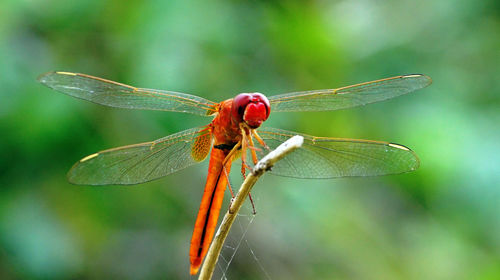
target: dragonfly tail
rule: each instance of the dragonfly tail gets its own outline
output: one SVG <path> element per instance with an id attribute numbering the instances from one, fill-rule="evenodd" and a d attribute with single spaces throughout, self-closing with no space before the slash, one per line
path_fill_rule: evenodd
<path id="1" fill-rule="evenodd" d="M 213 237 L 217 223 L 224 195 L 228 180 L 227 176 L 230 170 L 231 164 L 230 160 L 227 161 L 224 168 L 223 163 L 230 150 L 213 148 L 211 153 L 208 174 L 203 196 L 197 218 L 191 242 L 190 253 L 190 274 L 197 274 L 203 259 L 207 252 Z"/>

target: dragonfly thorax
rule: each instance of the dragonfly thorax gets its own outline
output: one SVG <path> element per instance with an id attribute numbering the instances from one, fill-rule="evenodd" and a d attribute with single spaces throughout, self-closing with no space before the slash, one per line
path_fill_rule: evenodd
<path id="1" fill-rule="evenodd" d="M 241 93 L 234 98 L 232 106 L 231 111 L 232 118 L 238 122 L 244 121 L 249 127 L 253 128 L 257 128 L 269 117 L 270 111 L 270 104 L 267 97 L 260 93 Z"/>

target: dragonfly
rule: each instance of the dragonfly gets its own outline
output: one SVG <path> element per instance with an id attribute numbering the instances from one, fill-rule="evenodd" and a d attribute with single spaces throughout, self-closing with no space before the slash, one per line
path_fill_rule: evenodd
<path id="1" fill-rule="evenodd" d="M 372 176 L 405 173 L 419 168 L 419 159 L 411 149 L 402 145 L 388 142 L 311 136 L 275 128 L 260 127 L 269 117 L 271 112 L 314 111 L 326 111 L 344 109 L 381 101 L 416 91 L 431 84 L 431 78 L 422 74 L 403 75 L 332 89 L 304 91 L 281 94 L 268 97 L 261 93 L 242 93 L 218 103 L 190 94 L 154 89 L 140 88 L 84 74 L 65 72 L 49 72 L 39 76 L 38 81 L 48 87 L 68 95 L 102 105 L 121 108 L 154 110 L 186 113 L 213 118 L 208 125 L 189 129 L 152 141 L 104 150 L 84 157 L 73 165 L 66 176 L 70 183 L 82 185 L 126 185 L 143 183 L 160 178 L 202 161 L 210 155 L 207 178 L 191 241 L 189 253 L 190 263 L 190 274 L 197 274 L 210 245 L 215 231 L 225 191 L 229 183 L 228 177 L 233 161 L 241 158 L 241 172 L 244 178 L 247 169 L 267 150 L 273 149 L 294 135 L 301 135 L 305 138 L 303 146 L 276 164 L 270 172 L 276 175 L 299 178 L 326 178 Z"/>

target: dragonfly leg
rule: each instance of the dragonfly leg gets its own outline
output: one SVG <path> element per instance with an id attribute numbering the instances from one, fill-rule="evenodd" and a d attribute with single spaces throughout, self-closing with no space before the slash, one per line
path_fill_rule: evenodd
<path id="1" fill-rule="evenodd" d="M 224 159 L 223 163 L 224 167 L 226 163 L 230 160 L 232 161 L 233 158 L 240 148 L 242 144 L 241 141 L 234 146 L 226 158 Z"/>
<path id="2" fill-rule="evenodd" d="M 227 171 L 226 164 L 230 161 L 232 161 L 235 155 L 241 146 L 241 141 L 234 146 L 230 152 L 225 158 L 223 162 L 223 170 L 225 174 L 226 178 L 228 178 L 227 183 L 232 197 L 234 200 L 234 193 L 232 189 L 231 185 L 229 181 L 229 175 Z"/>
<path id="3" fill-rule="evenodd" d="M 250 148 L 252 154 L 252 158 L 255 165 L 257 162 L 257 157 L 255 151 L 256 149 L 253 142 L 250 134 L 248 130 L 245 126 L 240 126 L 242 133 L 242 140 L 237 144 L 239 149 L 240 145 L 241 147 L 241 155 L 242 165 L 241 170 L 243 178 L 246 179 L 246 169 L 252 170 L 251 169 L 251 167 L 246 164 L 246 154 L 247 148 Z M 249 195 L 249 199 L 252 205 L 253 212 L 254 216 L 256 213 L 255 206 L 252 198 L 250 192 Z M 234 198 L 233 192 L 231 190 L 232 198 L 232 199 L 229 205 L 229 213 L 234 214 L 231 212 L 231 208 L 232 202 Z"/>
<path id="4" fill-rule="evenodd" d="M 246 179 L 246 170 L 252 171 L 252 167 L 247 164 L 246 161 L 246 156 L 244 157 L 242 153 L 242 159 L 241 172 L 244 179 Z"/>
<path id="5" fill-rule="evenodd" d="M 251 193 L 249 193 L 248 196 L 252 206 L 253 211 L 252 209 L 253 216 L 254 215 L 256 215 L 256 210 L 255 205 L 252 198 Z"/>
<path id="6" fill-rule="evenodd" d="M 247 168 L 249 170 L 251 170 L 251 167 L 246 164 L 247 163 L 243 161 L 243 160 L 242 158 L 241 172 L 244 180 L 245 178 L 246 180 L 246 172 Z"/>
<path id="7" fill-rule="evenodd" d="M 249 143 L 249 147 L 251 152 L 252 158 L 254 165 L 256 165 L 258 161 L 256 153 L 256 149 L 258 148 L 255 148 L 253 141 L 251 136 L 248 137 Z"/>
<path id="8" fill-rule="evenodd" d="M 227 185 L 231 195 L 232 199 L 234 199 L 234 193 L 229 180 L 229 175 L 225 166 L 224 164 L 223 171 L 225 175 L 228 180 L 227 181 Z"/>
<path id="9" fill-rule="evenodd" d="M 228 211 L 232 214 L 231 209 L 230 211 L 232 203 L 235 197 L 229 178 L 229 175 L 227 171 L 226 164 L 230 159 L 232 162 L 232 158 L 235 153 L 238 149 L 241 144 L 240 143 L 237 143 L 226 157 L 223 162 L 223 171 L 227 180 L 227 185 L 231 195 L 231 200 L 228 207 Z"/>
<path id="10" fill-rule="evenodd" d="M 252 171 L 252 167 L 248 165 L 245 163 L 242 164 L 242 168 L 243 170 L 244 168 L 245 172 L 246 173 L 246 169 L 247 170 Z M 246 174 L 245 175 L 244 173 L 244 179 L 246 179 Z"/>
<path id="11" fill-rule="evenodd" d="M 247 169 L 246 160 L 248 144 L 248 140 L 247 138 L 248 136 L 245 129 L 242 126 L 241 128 L 242 132 L 241 149 L 241 161 L 242 163 L 241 168 L 241 172 L 243 176 L 243 178 L 246 178 L 246 167 Z"/>
<path id="12" fill-rule="evenodd" d="M 250 202 L 252 206 L 252 214 L 255 215 L 257 214 L 255 206 L 253 199 L 251 195 L 251 193 L 248 194 L 248 195 Z M 233 196 L 229 204 L 229 211 L 227 211 L 231 214 L 233 214 L 232 210 L 231 212 L 231 207 L 235 197 Z"/>
<path id="13" fill-rule="evenodd" d="M 252 130 L 252 134 L 259 143 L 259 144 L 265 148 L 265 149 L 270 150 L 270 149 L 266 144 L 263 139 L 259 136 L 256 130 L 254 130 L 256 129 Z"/>
<path id="14" fill-rule="evenodd" d="M 246 178 L 246 169 L 251 170 L 252 168 L 248 165 L 246 163 L 247 149 L 250 149 L 252 158 L 254 165 L 257 164 L 258 160 L 256 152 L 256 150 L 260 150 L 259 149 L 255 147 L 251 134 L 251 129 L 249 129 L 244 123 L 240 123 L 240 127 L 242 134 L 242 150 L 241 148 L 242 153 L 241 157 L 242 161 L 242 165 L 241 169 L 243 177 Z"/>

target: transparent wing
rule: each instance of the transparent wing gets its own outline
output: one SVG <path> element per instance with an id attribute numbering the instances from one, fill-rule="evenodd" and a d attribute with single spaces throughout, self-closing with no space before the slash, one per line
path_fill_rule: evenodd
<path id="1" fill-rule="evenodd" d="M 138 184 L 156 179 L 177 171 L 184 168 L 201 161 L 206 158 L 210 150 L 211 144 L 211 135 L 206 128 L 193 128 L 150 142 L 126 146 L 105 150 L 88 156 L 82 159 L 75 164 L 68 173 L 68 180 L 72 183 L 85 185 L 130 184 Z"/>
<path id="2" fill-rule="evenodd" d="M 322 111 L 343 109 L 381 101 L 409 93 L 427 86 L 433 81 L 428 76 L 417 74 L 412 75 L 399 76 L 335 89 L 329 89 L 308 91 L 288 93 L 269 97 L 271 108 L 271 112 L 286 111 Z"/>
<path id="3" fill-rule="evenodd" d="M 276 175 L 299 178 L 328 178 L 362 176 L 372 176 L 403 173 L 415 170 L 419 167 L 419 160 L 415 153 L 408 148 L 401 145 L 385 142 L 349 139 L 318 137 L 272 128 L 267 128 L 258 130 L 258 133 L 268 146 L 273 149 L 294 135 L 302 135 L 304 139 L 303 147 L 288 155 L 280 161 L 272 168 L 271 172 Z M 266 149 L 260 148 L 266 153 Z"/>
<path id="4" fill-rule="evenodd" d="M 167 111 L 182 112 L 205 116 L 213 113 L 215 103 L 200 97 L 183 93 L 150 89 L 143 89 L 84 74 L 64 72 L 49 72 L 38 77 L 38 81 L 48 87 L 71 96 L 107 106 L 132 109 L 143 109 Z"/>

